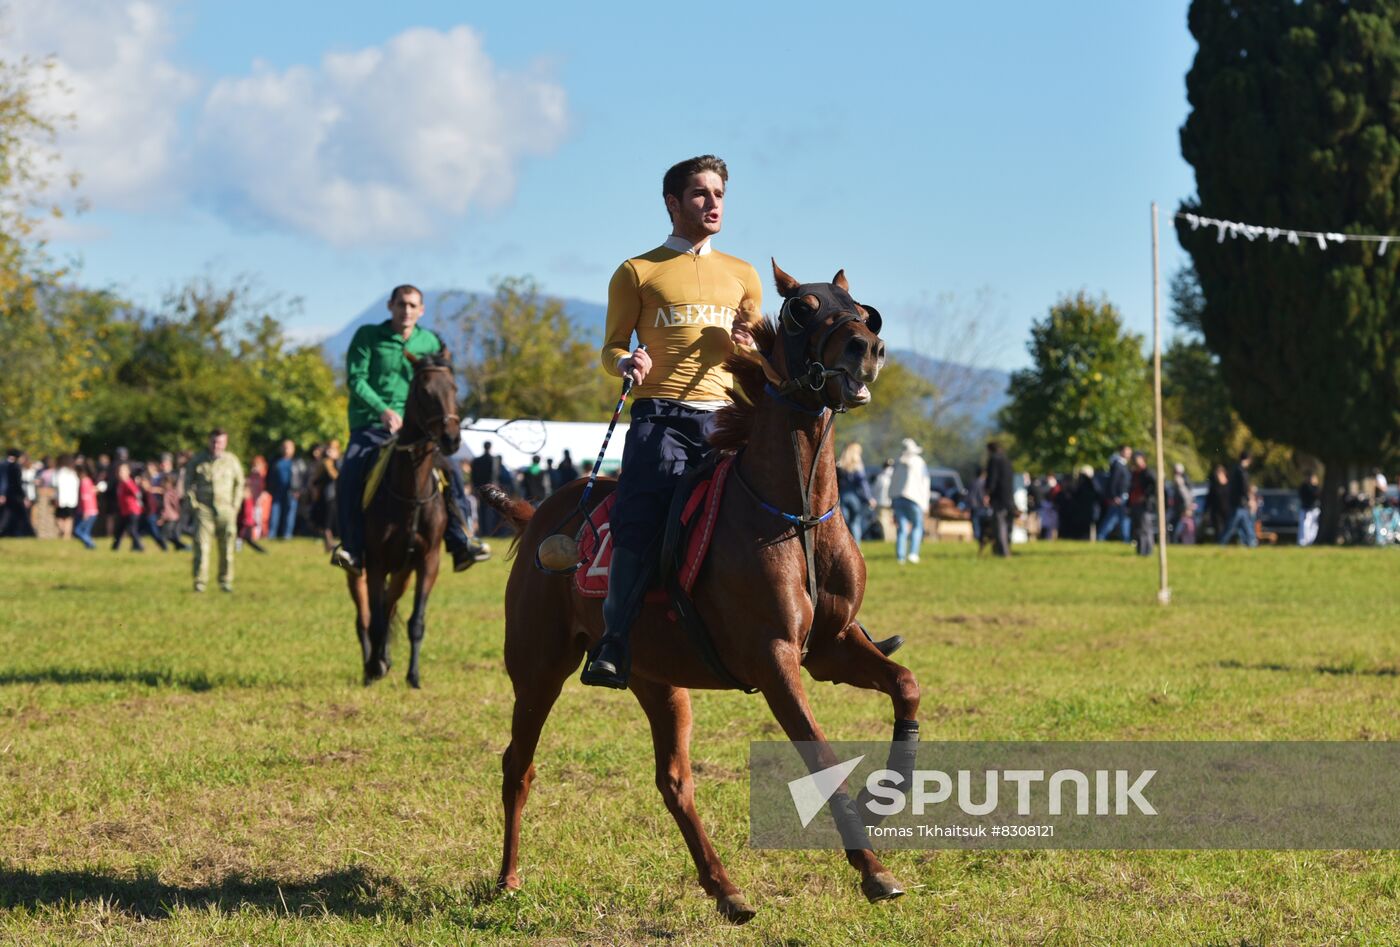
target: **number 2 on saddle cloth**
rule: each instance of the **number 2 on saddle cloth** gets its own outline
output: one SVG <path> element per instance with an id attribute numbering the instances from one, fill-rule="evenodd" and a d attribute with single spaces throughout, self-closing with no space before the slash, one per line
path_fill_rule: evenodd
<path id="1" fill-rule="evenodd" d="M 702 565 L 713 535 L 727 476 L 734 460 L 731 456 L 721 460 L 705 475 L 692 485 L 683 482 L 679 490 L 690 489 L 680 513 L 679 527 L 683 532 L 683 552 L 675 566 L 681 588 L 689 595 Z M 606 598 L 609 566 L 613 549 L 609 522 L 616 493 L 610 495 L 589 514 L 596 531 L 583 523 L 577 537 L 583 566 L 574 575 L 575 588 L 583 597 Z M 646 602 L 668 603 L 671 597 L 665 588 L 653 588 L 647 593 Z M 663 561 L 661 575 L 665 577 L 671 566 Z"/>

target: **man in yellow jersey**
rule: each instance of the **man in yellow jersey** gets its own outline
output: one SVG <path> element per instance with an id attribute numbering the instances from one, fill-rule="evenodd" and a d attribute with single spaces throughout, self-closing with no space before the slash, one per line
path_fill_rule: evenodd
<path id="1" fill-rule="evenodd" d="M 654 568 L 666 514 L 677 482 L 706 454 L 708 422 L 715 411 L 727 404 L 731 375 L 721 367 L 737 344 L 753 344 L 747 326 L 761 318 L 761 284 L 756 270 L 747 262 L 712 249 L 711 240 L 721 230 L 728 167 L 717 156 L 705 155 L 675 164 L 663 177 L 663 197 L 671 222 L 671 234 L 661 246 L 621 263 L 610 283 L 602 363 L 608 373 L 634 378 L 633 402 L 611 522 L 613 550 L 604 610 L 605 634 L 582 671 L 583 684 L 625 688 L 630 666 L 629 633 Z"/>

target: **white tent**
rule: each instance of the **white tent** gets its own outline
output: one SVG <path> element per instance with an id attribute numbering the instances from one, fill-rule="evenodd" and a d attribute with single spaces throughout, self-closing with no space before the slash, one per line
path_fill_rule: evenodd
<path id="1" fill-rule="evenodd" d="M 608 425 L 604 422 L 543 421 L 546 442 L 535 453 L 544 461 L 553 460 L 557 467 L 565 449 L 569 450 L 575 465 L 582 475 L 585 461 L 591 463 L 596 458 Z M 508 419 L 480 418 L 463 424 L 461 448 L 455 457 L 458 461 L 478 456 L 487 442 L 492 443 L 492 452 L 500 457 L 505 467 L 516 470 L 530 466 L 532 454 L 515 448 L 507 439 L 516 428 L 507 428 L 504 436 L 493 432 L 508 423 Z M 602 466 L 603 472 L 615 471 L 620 463 L 627 427 L 625 414 L 615 430 Z"/>

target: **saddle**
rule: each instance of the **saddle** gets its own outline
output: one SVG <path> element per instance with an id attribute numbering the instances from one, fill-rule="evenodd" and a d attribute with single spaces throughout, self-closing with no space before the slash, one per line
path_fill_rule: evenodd
<path id="1" fill-rule="evenodd" d="M 664 603 L 670 599 L 666 587 L 672 577 L 678 580 L 681 589 L 689 594 L 709 549 L 727 477 L 735 458 L 729 456 L 716 460 L 713 455 L 681 481 L 672 501 L 663 536 L 658 573 L 659 585 L 647 592 L 646 601 Z M 583 523 L 576 537 L 583 565 L 573 576 L 577 591 L 587 598 L 605 598 L 608 590 L 608 574 L 613 550 L 610 528 L 611 513 L 616 496 L 614 492 L 590 513 L 593 529 Z"/>
<path id="2" fill-rule="evenodd" d="M 383 480 L 397 443 L 397 434 L 378 448 L 376 454 L 370 462 L 362 494 L 362 510 L 368 510 Z M 442 470 L 434 469 L 439 493 L 445 493 L 447 489 L 447 480 Z"/>
<path id="3" fill-rule="evenodd" d="M 680 482 L 670 504 L 661 547 L 657 586 L 648 591 L 643 601 L 668 604 L 667 618 L 682 625 L 707 666 L 726 686 L 748 693 L 757 692 L 730 673 L 715 649 L 713 642 L 689 595 L 710 547 L 727 479 L 736 456 L 712 453 Z M 612 551 L 610 520 L 615 492 L 589 514 L 594 529 L 583 523 L 576 537 L 583 565 L 574 575 L 575 588 L 582 596 L 605 598 Z"/>

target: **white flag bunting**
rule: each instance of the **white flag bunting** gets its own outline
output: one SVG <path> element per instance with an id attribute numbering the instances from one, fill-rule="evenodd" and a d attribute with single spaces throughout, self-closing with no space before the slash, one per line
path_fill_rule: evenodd
<path id="1" fill-rule="evenodd" d="M 1300 245 L 1303 239 L 1315 240 L 1320 249 L 1327 249 L 1330 244 L 1341 244 L 1351 241 L 1379 243 L 1379 254 L 1384 255 L 1391 241 L 1400 241 L 1400 235 L 1345 234 L 1336 232 L 1316 232 L 1275 227 L 1268 227 L 1212 218 L 1189 213 L 1176 213 L 1175 217 L 1186 221 L 1194 229 L 1215 227 L 1217 231 L 1217 242 L 1223 242 L 1227 236 L 1233 238 L 1242 237 L 1251 241 L 1263 236 L 1271 242 L 1281 237 L 1286 238 L 1290 245 Z"/>

